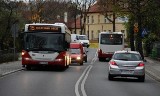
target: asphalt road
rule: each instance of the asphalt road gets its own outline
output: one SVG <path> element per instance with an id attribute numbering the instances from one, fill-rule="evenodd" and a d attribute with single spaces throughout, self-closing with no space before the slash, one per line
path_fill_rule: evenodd
<path id="1" fill-rule="evenodd" d="M 146 81 L 144 82 L 140 82 L 135 79 L 130 79 L 126 78 L 120 79 L 121 78 L 116 79 L 113 81 L 109 81 L 107 77 L 107 70 L 108 62 L 99 62 L 96 57 L 96 50 L 94 49 L 90 49 L 88 53 L 88 62 L 81 66 L 74 64 L 73 64 L 67 69 L 62 71 L 54 70 L 43 70 L 43 69 L 31 71 L 27 71 L 25 70 L 14 73 L 0 78 L 0 96 L 160 96 L 160 83 L 156 81 L 147 75 L 146 76 Z"/>

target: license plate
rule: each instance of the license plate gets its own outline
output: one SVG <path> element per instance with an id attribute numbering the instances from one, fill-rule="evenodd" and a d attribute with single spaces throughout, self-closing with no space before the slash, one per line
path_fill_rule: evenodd
<path id="1" fill-rule="evenodd" d="M 121 74 L 133 74 L 133 71 L 131 70 L 125 70 L 121 71 Z"/>
<path id="2" fill-rule="evenodd" d="M 39 64 L 48 64 L 48 62 L 39 62 Z"/>

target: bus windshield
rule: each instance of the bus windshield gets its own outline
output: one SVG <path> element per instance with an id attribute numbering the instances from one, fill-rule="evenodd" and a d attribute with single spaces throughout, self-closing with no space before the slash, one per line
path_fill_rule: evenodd
<path id="1" fill-rule="evenodd" d="M 111 45 L 122 45 L 123 41 L 123 35 L 121 34 L 101 34 L 101 39 L 100 43 L 102 44 Z"/>
<path id="2" fill-rule="evenodd" d="M 64 44 L 65 46 L 64 41 L 65 41 L 64 38 L 64 34 L 58 34 L 42 33 L 35 33 L 31 32 L 33 33 L 28 33 L 24 34 L 24 49 L 31 51 L 63 51 L 65 49 Z"/>

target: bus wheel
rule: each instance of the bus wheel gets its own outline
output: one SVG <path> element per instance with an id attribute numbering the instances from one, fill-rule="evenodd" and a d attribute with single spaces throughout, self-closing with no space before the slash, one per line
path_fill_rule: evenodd
<path id="1" fill-rule="evenodd" d="M 66 69 L 69 68 L 69 65 L 66 65 L 65 67 Z"/>
<path id="2" fill-rule="evenodd" d="M 103 58 L 99 58 L 99 61 L 103 61 L 104 59 Z"/>

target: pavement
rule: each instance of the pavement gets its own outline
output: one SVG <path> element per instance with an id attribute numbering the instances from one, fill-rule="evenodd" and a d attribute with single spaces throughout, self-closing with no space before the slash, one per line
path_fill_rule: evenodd
<path id="1" fill-rule="evenodd" d="M 0 64 L 0 77 L 3 76 L 10 74 L 14 72 L 20 71 L 24 69 L 21 64 L 21 60 L 17 61 L 11 62 L 8 62 Z"/>
<path id="2" fill-rule="evenodd" d="M 145 69 L 146 68 L 146 70 L 145 70 L 147 75 L 148 75 L 157 81 L 159 81 L 160 83 L 160 61 L 158 60 L 152 59 L 148 57 L 145 57 L 146 61 L 147 60 Z"/>
<path id="3" fill-rule="evenodd" d="M 144 58 L 148 61 L 145 63 L 146 65 L 145 69 L 146 67 L 146 74 L 148 75 L 157 81 L 159 81 L 160 83 L 160 61 L 154 59 L 148 58 L 150 57 L 146 57 Z M 18 61 L 10 62 L 0 64 L 0 77 L 13 73 L 19 71 L 24 70 L 24 69 L 21 64 L 21 60 Z"/>

